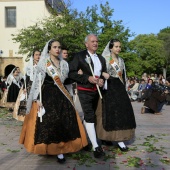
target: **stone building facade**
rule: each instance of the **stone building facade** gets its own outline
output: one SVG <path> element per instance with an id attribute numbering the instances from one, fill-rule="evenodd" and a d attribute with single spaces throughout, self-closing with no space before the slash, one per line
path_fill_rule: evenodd
<path id="1" fill-rule="evenodd" d="M 7 76 L 14 66 L 16 66 L 20 67 L 22 73 L 24 73 L 24 66 L 25 68 L 27 64 L 25 61 L 27 55 L 23 55 L 18 53 L 19 49 L 19 43 L 14 43 L 14 42 L 11 35 L 14 34 L 18 33 L 19 30 L 35 24 L 38 20 L 42 20 L 45 18 L 49 17 L 51 14 L 49 8 L 53 7 L 54 9 L 63 1 L 59 0 L 0 0 L 0 53 L 0 76 Z"/>

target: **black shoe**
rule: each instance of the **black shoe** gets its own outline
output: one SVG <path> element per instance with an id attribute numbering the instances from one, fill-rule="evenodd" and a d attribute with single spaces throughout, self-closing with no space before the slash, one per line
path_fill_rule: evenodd
<path id="1" fill-rule="evenodd" d="M 57 157 L 57 161 L 61 164 L 64 164 L 66 160 L 65 158 L 60 159 L 60 158 Z"/>
<path id="2" fill-rule="evenodd" d="M 127 146 L 123 147 L 120 147 L 118 144 L 119 149 L 123 152 L 127 152 L 129 148 Z"/>
<path id="3" fill-rule="evenodd" d="M 105 156 L 105 154 L 102 148 L 99 146 L 100 147 L 96 147 L 95 150 L 94 152 L 93 150 L 94 156 L 95 158 L 99 158 L 103 156 Z"/>
<path id="4" fill-rule="evenodd" d="M 101 140 L 102 145 L 111 146 L 114 144 L 110 141 L 102 140 Z"/>
<path id="5" fill-rule="evenodd" d="M 89 144 L 82 149 L 86 151 L 91 151 L 92 149 L 92 144 Z"/>

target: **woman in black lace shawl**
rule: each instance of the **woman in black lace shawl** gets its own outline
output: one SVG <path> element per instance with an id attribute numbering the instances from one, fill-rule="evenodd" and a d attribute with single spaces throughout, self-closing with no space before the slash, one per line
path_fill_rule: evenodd
<path id="1" fill-rule="evenodd" d="M 64 88 L 63 83 L 67 76 L 69 71 L 67 62 L 61 59 L 60 56 L 61 47 L 59 42 L 55 40 L 50 40 L 45 46 L 41 56 L 40 60 L 37 65 L 35 73 L 35 78 L 32 85 L 28 99 L 27 104 L 27 113 L 29 113 L 25 118 L 19 142 L 25 146 L 28 152 L 32 152 L 36 154 L 49 155 L 57 155 L 58 163 L 64 163 L 65 159 L 63 154 L 77 151 L 87 145 L 86 135 L 84 129 L 84 128 L 71 100 L 72 99 L 67 90 Z M 37 112 L 43 104 L 46 113 L 42 116 L 42 122 Z M 42 102 L 41 101 L 41 95 L 42 93 Z M 55 78 L 53 76 L 55 72 Z M 40 92 L 40 88 L 41 86 L 41 94 Z"/>
<path id="2" fill-rule="evenodd" d="M 119 148 L 123 151 L 127 151 L 129 147 L 125 146 L 125 145 L 123 141 L 129 140 L 134 137 L 135 127 L 136 129 L 136 124 L 133 109 L 125 87 L 126 74 L 125 65 L 123 60 L 119 55 L 121 48 L 120 41 L 116 39 L 112 39 L 107 45 L 102 55 L 106 59 L 107 67 L 107 73 L 103 73 L 103 77 L 104 76 L 106 80 L 105 84 L 105 88 L 103 92 L 102 109 L 102 113 L 100 112 L 101 108 L 98 108 L 97 113 L 97 130 L 99 139 L 110 141 L 117 141 L 118 143 Z"/>

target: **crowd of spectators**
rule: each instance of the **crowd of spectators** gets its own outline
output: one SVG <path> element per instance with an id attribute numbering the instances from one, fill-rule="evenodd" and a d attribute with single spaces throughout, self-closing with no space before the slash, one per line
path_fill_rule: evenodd
<path id="1" fill-rule="evenodd" d="M 133 102 L 134 101 L 143 102 L 145 107 L 146 105 L 147 107 L 141 111 L 144 112 L 142 113 L 146 112 L 147 108 L 154 107 L 149 105 L 153 104 L 151 105 L 155 104 L 154 109 L 150 110 L 150 112 L 155 112 L 159 113 L 162 108 L 164 104 L 169 105 L 170 105 L 170 76 L 165 79 L 163 75 L 160 74 L 159 76 L 156 74 L 147 75 L 145 72 L 140 78 L 136 77 L 130 77 L 127 79 L 126 86 L 127 92 L 131 101 Z M 2 98 L 3 92 L 7 89 L 6 78 L 7 77 L 1 77 L 0 80 L 0 99 Z M 169 90 L 163 90 L 161 89 L 166 89 L 167 86 Z M 157 88 L 157 87 L 161 87 L 162 88 Z"/>
<path id="2" fill-rule="evenodd" d="M 159 75 L 159 76 L 156 74 L 147 75 L 145 72 L 141 77 L 140 79 L 136 77 L 134 77 L 128 78 L 127 83 L 127 89 L 129 97 L 132 102 L 135 101 L 142 102 L 144 103 L 144 107 L 142 107 L 142 109 L 141 113 L 149 113 L 162 114 L 160 113 L 162 109 L 164 104 L 169 105 L 170 105 L 170 77 L 168 77 L 165 79 L 163 75 Z"/>
<path id="3" fill-rule="evenodd" d="M 168 84 L 166 80 L 163 75 L 160 74 L 159 76 L 156 74 L 147 75 L 145 72 L 141 77 L 142 78 L 134 77 L 129 77 L 127 80 L 127 89 L 129 96 L 132 102 L 133 101 L 139 101 L 137 102 L 145 101 L 145 97 L 146 93 L 147 90 L 152 89 L 152 86 L 155 85 L 163 85 L 167 86 Z"/>

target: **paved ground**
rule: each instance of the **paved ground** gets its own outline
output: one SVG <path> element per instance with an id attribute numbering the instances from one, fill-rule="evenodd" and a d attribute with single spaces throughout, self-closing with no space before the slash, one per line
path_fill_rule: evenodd
<path id="1" fill-rule="evenodd" d="M 12 119 L 11 114 L 5 114 L 7 113 L 4 109 L 0 109 L 0 170 L 170 170 L 170 110 L 170 106 L 164 106 L 163 111 L 163 115 L 140 114 L 142 103 L 132 102 L 136 118 L 137 126 L 136 133 L 136 137 L 134 141 L 127 142 L 130 149 L 130 151 L 126 153 L 121 153 L 119 149 L 114 146 L 111 147 L 103 146 L 107 155 L 104 159 L 94 159 L 92 153 L 83 151 L 74 154 L 70 154 L 66 155 L 67 162 L 63 165 L 58 164 L 56 161 L 56 157 L 52 156 L 43 156 L 27 153 L 22 145 L 18 144 L 19 137 L 22 126 L 21 122 Z"/>

